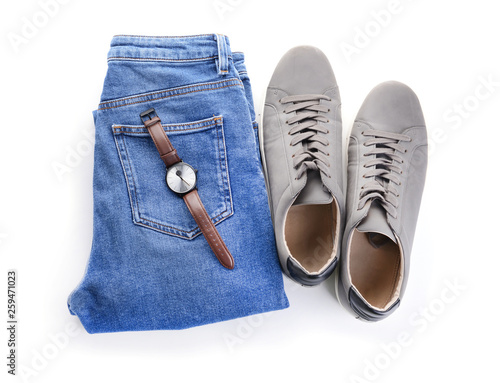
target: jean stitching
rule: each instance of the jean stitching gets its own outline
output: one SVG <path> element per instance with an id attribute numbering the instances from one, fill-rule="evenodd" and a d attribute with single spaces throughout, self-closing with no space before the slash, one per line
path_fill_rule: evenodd
<path id="1" fill-rule="evenodd" d="M 229 216 L 234 215 L 234 210 L 230 182 L 229 169 L 227 161 L 227 153 L 225 139 L 224 131 L 223 118 L 219 118 L 219 122 L 221 129 L 222 143 L 221 141 L 222 148 L 224 155 L 224 167 L 226 175 L 225 180 L 223 177 L 223 181 L 227 184 L 224 190 L 225 198 L 226 205 L 229 201 L 230 210 L 231 212 Z M 222 162 L 222 159 L 219 160 Z"/>
<path id="2" fill-rule="evenodd" d="M 208 86 L 213 86 L 219 84 L 230 82 L 239 82 L 243 86 L 240 80 L 235 78 L 231 78 L 233 79 L 229 79 L 213 82 L 203 83 L 172 88 L 154 92 L 144 93 L 144 94 L 127 97 L 119 98 L 114 100 L 110 100 L 100 103 L 98 107 L 104 106 L 108 104 L 121 103 L 123 102 L 123 105 L 117 105 L 113 107 L 129 105 L 125 101 L 147 97 L 152 97 L 156 95 L 192 88 Z M 207 90 L 214 89 L 220 89 L 218 88 L 207 88 Z M 106 107 L 104 108 L 100 108 L 97 110 L 105 109 L 109 109 Z M 238 85 L 237 83 L 233 85 Z"/>
<path id="3" fill-rule="evenodd" d="M 171 39 L 169 38 L 175 39 L 179 38 L 180 39 L 187 39 L 191 38 L 209 36 L 213 36 L 213 34 L 202 34 L 183 36 L 159 36 L 139 35 L 117 34 L 119 35 L 114 35 L 114 37 L 135 37 L 139 38 L 158 39 Z"/>
<path id="4" fill-rule="evenodd" d="M 166 231 L 152 225 L 141 222 L 143 221 L 139 221 L 134 223 L 137 225 L 151 230 L 153 230 L 169 235 L 177 237 L 183 239 L 193 239 L 200 235 L 201 231 L 191 237 L 187 237 L 187 236 L 181 234 L 177 234 L 176 231 L 172 230 Z"/>
<path id="5" fill-rule="evenodd" d="M 228 187 L 226 187 L 229 178 L 228 169 L 224 165 L 226 164 L 222 163 L 226 160 L 225 144 L 223 136 L 223 125 L 221 120 L 219 118 L 216 131 L 217 133 L 217 139 L 219 155 L 219 164 L 221 171 L 222 184 L 222 188 L 221 192 L 224 197 L 224 203 L 226 207 L 226 210 L 228 210 L 228 196 L 230 200 L 230 196 L 227 191 Z M 232 204 L 230 204 L 230 209 L 232 212 Z M 224 172 L 227 175 L 224 178 Z M 221 134 L 221 138 L 219 137 L 219 133 Z"/>
<path id="6" fill-rule="evenodd" d="M 227 79 L 229 80 L 224 80 L 213 82 L 194 84 L 196 85 L 188 85 L 179 87 L 175 87 L 170 89 L 166 89 L 158 91 L 152 92 L 148 92 L 138 95 L 137 95 L 110 100 L 103 102 L 100 103 L 100 105 L 110 104 L 111 103 L 124 101 L 143 97 L 148 96 L 155 96 L 153 95 L 169 92 L 176 90 L 186 89 L 191 87 L 209 85 L 214 84 L 218 84 L 230 81 L 233 81 L 237 79 Z"/>
<path id="7" fill-rule="evenodd" d="M 197 228 L 190 231 L 185 231 L 175 228 L 170 229 L 172 230 L 164 230 L 159 227 L 169 227 L 164 225 L 160 225 L 153 221 L 148 221 L 157 226 L 155 226 L 142 222 L 143 221 L 138 221 L 133 223 L 143 227 L 157 231 L 180 238 L 189 240 L 193 239 L 197 237 L 202 233 L 198 226 Z M 225 214 L 227 210 L 212 219 L 221 217 L 213 223 L 216 225 L 219 223 L 232 216 L 233 212 L 229 214 Z M 190 233 L 194 232 L 198 231 L 198 232 L 190 237 L 182 234 L 178 234 L 179 232 Z"/>
<path id="8" fill-rule="evenodd" d="M 240 84 L 230 84 L 232 85 L 227 85 L 225 86 L 207 89 L 200 89 L 187 92 L 169 95 L 152 99 L 150 99 L 119 105 L 108 107 L 100 108 L 97 110 L 105 110 L 110 109 L 127 106 L 137 104 L 159 100 L 172 97 L 185 95 L 187 94 L 200 92 L 205 91 L 210 91 L 217 90 L 229 87 L 238 86 L 243 86 Z"/>
<path id="9" fill-rule="evenodd" d="M 180 232 L 188 234 L 195 232 L 199 229 L 198 225 L 196 228 L 189 231 L 180 229 L 176 227 L 167 225 L 154 220 L 142 217 L 141 216 L 141 221 L 145 221 L 153 223 L 160 227 L 159 230 L 160 230 L 166 233 L 170 233 L 171 231 L 161 230 L 161 227 L 168 228 L 175 232 Z M 213 220 L 217 220 L 214 222 L 218 223 L 220 221 L 216 219 L 223 215 L 228 211 L 227 207 L 226 210 L 211 218 Z"/>
<path id="10" fill-rule="evenodd" d="M 124 164 L 121 152 L 122 149 L 120 144 L 117 142 L 118 138 L 114 135 L 115 144 L 118 150 L 119 159 L 125 174 L 124 175 L 127 187 L 127 192 L 129 196 L 129 200 L 132 212 L 132 216 L 134 221 L 135 219 L 135 210 L 133 204 L 134 204 L 132 195 L 131 194 L 131 189 L 129 183 L 129 178 L 127 170 L 125 168 L 125 164 Z"/>
<path id="11" fill-rule="evenodd" d="M 140 219 L 140 213 L 139 202 L 136 183 L 135 184 L 135 179 L 134 174 L 132 169 L 132 165 L 130 161 L 130 156 L 127 149 L 124 139 L 122 135 L 123 146 L 129 166 L 129 171 L 132 183 L 133 191 L 133 192 L 135 196 L 135 202 L 134 200 L 137 210 L 137 215 Z M 134 221 L 135 219 L 135 208 L 134 210 Z"/>
<path id="12" fill-rule="evenodd" d="M 215 119 L 216 120 L 220 118 L 219 116 L 215 116 L 207 119 L 192 122 L 180 123 L 162 124 L 161 123 L 162 127 L 176 127 L 193 125 L 197 125 L 204 126 L 204 125 L 209 123 L 213 124 Z M 118 125 L 114 124 L 112 128 L 124 128 L 141 129 L 146 130 L 148 129 L 143 126 L 145 125 Z"/>
<path id="13" fill-rule="evenodd" d="M 107 57 L 107 61 L 119 61 L 123 60 L 130 61 L 147 61 L 178 62 L 188 62 L 205 61 L 217 58 L 217 56 L 210 56 L 197 58 L 183 59 L 168 58 L 150 57 L 145 57 L 113 56 Z"/>
<path id="14" fill-rule="evenodd" d="M 131 204 L 133 220 L 135 222 L 137 221 L 136 216 L 136 207 L 137 209 L 137 216 L 140 216 L 138 208 L 139 208 L 137 195 L 135 183 L 129 156 L 123 136 L 121 138 L 121 142 L 119 154 L 125 174 L 126 182 Z M 122 151 L 128 164 L 127 166 L 123 160 L 122 162 Z"/>
<path id="15" fill-rule="evenodd" d="M 147 135 L 149 134 L 147 130 L 147 128 L 130 128 L 122 126 L 115 126 L 117 127 L 113 127 L 113 133 L 116 134 L 134 134 Z M 215 123 L 211 124 L 193 128 L 166 130 L 169 132 L 180 132 L 197 130 L 201 130 L 205 128 L 209 128 L 216 125 Z M 122 130 L 124 129 L 144 129 L 144 131 L 137 132 L 133 132 Z M 163 124 L 162 127 L 166 127 Z"/>
<path id="16" fill-rule="evenodd" d="M 220 192 L 222 193 L 224 200 L 224 204 L 226 207 L 226 211 L 227 209 L 227 203 L 226 199 L 225 187 L 224 172 L 222 164 L 222 157 L 220 141 L 219 132 L 220 125 L 218 123 L 215 130 L 216 132 L 217 141 L 218 159 L 222 183 L 221 182 L 221 187 Z"/>

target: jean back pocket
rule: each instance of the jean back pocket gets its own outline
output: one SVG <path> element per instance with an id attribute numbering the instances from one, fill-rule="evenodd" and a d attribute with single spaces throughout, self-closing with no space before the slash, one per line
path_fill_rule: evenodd
<path id="1" fill-rule="evenodd" d="M 168 234 L 187 239 L 193 239 L 201 233 L 182 198 L 169 189 L 165 182 L 166 169 L 145 126 L 119 125 L 112 125 L 113 133 L 123 170 L 130 200 L 133 222 L 138 225 Z M 222 115 L 198 121 L 163 125 L 165 132 L 183 160 L 198 170 L 198 191 L 209 216 L 215 225 L 233 214 L 233 208 L 229 178 Z"/>

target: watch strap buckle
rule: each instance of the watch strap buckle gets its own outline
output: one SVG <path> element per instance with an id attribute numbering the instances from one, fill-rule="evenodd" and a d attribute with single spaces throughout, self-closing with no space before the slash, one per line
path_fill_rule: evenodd
<path id="1" fill-rule="evenodd" d="M 154 120 L 152 119 L 158 116 L 154 108 L 151 108 L 145 111 L 140 114 L 141 121 L 142 121 L 144 125 L 147 125 L 148 121 Z"/>

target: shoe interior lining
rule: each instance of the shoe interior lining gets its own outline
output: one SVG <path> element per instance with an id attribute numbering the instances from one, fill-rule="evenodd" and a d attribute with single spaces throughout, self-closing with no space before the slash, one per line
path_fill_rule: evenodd
<path id="1" fill-rule="evenodd" d="M 285 240 L 290 254 L 300 265 L 307 273 L 319 273 L 326 269 L 331 261 L 335 256 L 338 243 L 338 232 L 339 228 L 337 224 L 340 213 L 335 200 L 329 204 L 300 205 L 291 207 L 288 212 L 285 223 Z"/>
<path id="2" fill-rule="evenodd" d="M 350 242 L 349 261 L 349 270 L 351 277 L 352 284 L 372 307 L 379 310 L 385 310 L 391 306 L 399 297 L 402 281 L 404 267 L 402 261 L 403 257 L 399 245 L 388 239 L 384 243 L 377 247 L 370 242 L 369 233 L 361 232 L 355 229 Z"/>

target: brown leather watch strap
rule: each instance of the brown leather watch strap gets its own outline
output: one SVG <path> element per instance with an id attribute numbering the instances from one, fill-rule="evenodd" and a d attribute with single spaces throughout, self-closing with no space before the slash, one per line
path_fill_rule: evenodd
<path id="1" fill-rule="evenodd" d="M 145 121 L 144 124 L 148 130 L 154 142 L 159 153 L 161 158 L 167 167 L 167 168 L 181 161 L 180 157 L 178 155 L 176 149 L 172 145 L 165 132 L 161 124 L 161 120 L 157 115 L 149 120 Z"/>
<path id="2" fill-rule="evenodd" d="M 230 252 L 226 246 L 215 226 L 205 209 L 203 205 L 196 189 L 183 196 L 184 201 L 207 241 L 220 263 L 225 267 L 232 270 L 234 267 L 234 260 Z"/>

